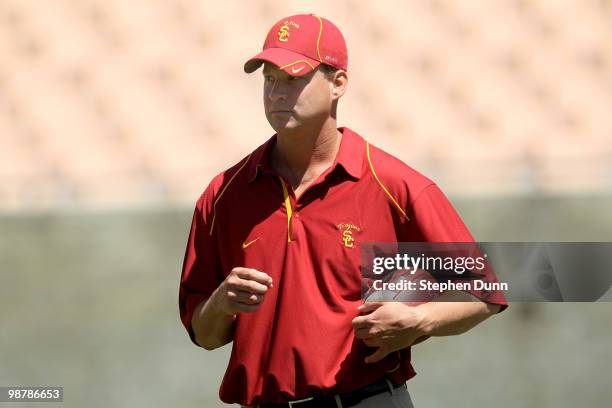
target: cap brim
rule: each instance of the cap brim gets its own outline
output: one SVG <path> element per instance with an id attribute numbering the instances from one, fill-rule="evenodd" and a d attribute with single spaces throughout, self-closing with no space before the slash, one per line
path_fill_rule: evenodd
<path id="1" fill-rule="evenodd" d="M 248 60 L 244 65 L 244 71 L 247 73 L 251 73 L 258 69 L 264 62 L 269 62 L 277 66 L 291 76 L 302 76 L 316 69 L 320 63 L 319 61 L 306 57 L 304 55 L 288 50 L 281 48 L 268 48 Z"/>

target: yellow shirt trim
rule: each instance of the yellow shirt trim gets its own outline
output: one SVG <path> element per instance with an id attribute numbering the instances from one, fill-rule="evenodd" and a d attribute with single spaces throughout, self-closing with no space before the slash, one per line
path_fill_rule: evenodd
<path id="1" fill-rule="evenodd" d="M 279 177 L 283 190 L 283 194 L 287 215 L 287 238 L 288 242 L 291 242 L 291 228 L 292 208 L 290 198 L 290 196 L 286 185 L 284 181 L 281 177 Z"/>
<path id="2" fill-rule="evenodd" d="M 373 165 L 371 158 L 369 144 L 366 140 L 366 149 L 367 157 L 370 169 L 373 176 L 394 205 L 399 212 L 409 221 L 411 219 L 407 215 L 402 207 L 398 203 L 392 195 L 378 177 Z"/>
<path id="3" fill-rule="evenodd" d="M 214 224 L 216 216 L 216 207 L 219 201 L 229 185 L 231 184 L 234 179 L 240 172 L 248 162 L 251 156 L 251 154 L 249 154 L 249 155 L 244 162 L 240 167 L 234 174 L 223 188 L 214 202 L 213 207 L 213 218 L 212 218 L 210 230 L 209 235 L 212 235 L 214 227 Z"/>

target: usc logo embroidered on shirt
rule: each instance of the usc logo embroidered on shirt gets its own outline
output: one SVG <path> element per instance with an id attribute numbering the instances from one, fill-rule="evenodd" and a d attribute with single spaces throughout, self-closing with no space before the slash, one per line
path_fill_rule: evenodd
<path id="1" fill-rule="evenodd" d="M 341 223 L 336 226 L 341 232 L 341 241 L 345 247 L 350 248 L 354 247 L 355 238 L 352 236 L 355 231 L 359 232 L 360 228 L 354 224 L 348 223 Z"/>
<path id="2" fill-rule="evenodd" d="M 354 239 L 352 236 L 352 231 L 350 230 L 344 230 L 342 234 L 342 238 L 345 247 L 352 248 L 354 247 Z"/>

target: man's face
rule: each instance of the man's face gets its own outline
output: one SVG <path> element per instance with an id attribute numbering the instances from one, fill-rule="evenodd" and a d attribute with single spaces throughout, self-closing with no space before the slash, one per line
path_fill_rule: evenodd
<path id="1" fill-rule="evenodd" d="M 263 69 L 264 83 L 264 104 L 266 117 L 273 129 L 277 132 L 287 129 L 295 129 L 306 126 L 314 126 L 323 122 L 332 112 L 332 101 L 333 83 L 318 69 L 300 77 L 291 76 L 274 65 L 266 62 Z"/>

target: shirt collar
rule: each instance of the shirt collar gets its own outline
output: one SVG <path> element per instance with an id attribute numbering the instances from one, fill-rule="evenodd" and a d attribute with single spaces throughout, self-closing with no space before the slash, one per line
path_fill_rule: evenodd
<path id="1" fill-rule="evenodd" d="M 346 172 L 352 177 L 358 180 L 361 178 L 363 170 L 363 158 L 365 150 L 365 142 L 363 138 L 345 126 L 338 128 L 343 134 L 341 142 L 334 165 L 338 164 L 343 167 Z"/>
<path id="2" fill-rule="evenodd" d="M 250 183 L 255 180 L 260 173 L 271 170 L 269 163 L 271 149 L 274 145 L 276 141 L 277 135 L 275 134 L 253 152 L 248 168 L 248 182 Z"/>
<path id="3" fill-rule="evenodd" d="M 342 132 L 342 137 L 340 146 L 334 163 L 331 167 L 335 169 L 338 165 L 342 167 L 348 175 L 357 180 L 361 178 L 363 170 L 363 159 L 365 148 L 365 142 L 363 138 L 345 126 L 337 129 Z M 275 134 L 252 153 L 252 157 L 248 166 L 248 181 L 249 183 L 255 180 L 259 174 L 272 170 L 270 166 L 270 152 L 276 141 L 277 135 Z"/>

